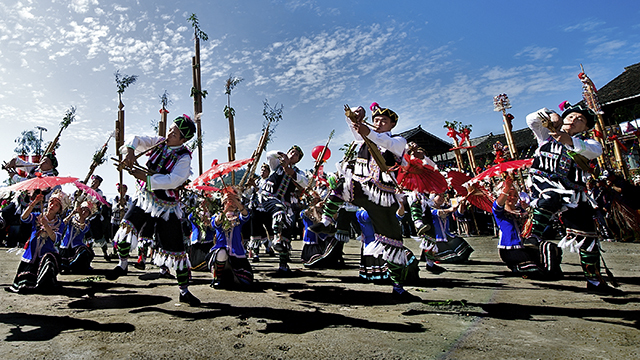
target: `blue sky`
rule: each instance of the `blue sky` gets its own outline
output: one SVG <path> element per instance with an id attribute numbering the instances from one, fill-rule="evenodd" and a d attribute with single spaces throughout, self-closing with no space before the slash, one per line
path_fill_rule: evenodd
<path id="1" fill-rule="evenodd" d="M 166 89 L 172 102 L 169 117 L 193 113 L 191 63 L 194 50 L 192 29 L 186 18 L 193 12 L 199 17 L 201 28 L 210 38 L 201 44 L 203 89 L 209 92 L 203 104 L 204 158 L 205 169 L 214 158 L 227 160 L 228 126 L 222 110 L 226 104 L 224 84 L 229 75 L 245 78 L 233 91 L 231 102 L 236 111 L 237 158 L 249 157 L 256 146 L 261 131 L 263 100 L 284 106 L 283 118 L 268 149 L 287 149 L 296 142 L 308 153 L 300 167 L 310 168 L 312 146 L 323 144 L 333 128 L 337 130 L 331 147 L 336 155 L 338 146 L 352 139 L 343 119 L 342 104 L 366 106 L 375 101 L 399 113 L 398 133 L 419 125 L 447 141 L 443 121 L 458 121 L 473 125 L 472 137 L 502 132 L 501 115 L 493 111 L 492 97 L 507 92 L 511 101 L 515 129 L 525 127 L 525 115 L 544 106 L 556 108 L 563 99 L 574 103 L 581 100 L 580 63 L 599 88 L 640 60 L 640 4 L 636 1 L 491 1 L 282 1 L 101 1 L 97 0 L 53 1 L 4 0 L 0 5 L 0 153 L 6 162 L 13 156 L 14 141 L 22 132 L 42 125 L 50 130 L 42 135 L 46 142 L 52 139 L 67 108 L 77 106 L 77 120 L 63 133 L 58 154 L 61 174 L 84 178 L 93 155 L 113 129 L 118 107 L 114 71 L 138 75 L 138 82 L 125 91 L 126 135 L 154 133 L 150 122 L 159 120 L 159 97 Z M 107 195 L 114 196 L 117 174 L 113 166 L 105 163 L 96 171 L 107 180 L 102 187 Z M 108 155 L 116 153 L 112 140 Z M 197 173 L 196 153 L 192 166 Z"/>

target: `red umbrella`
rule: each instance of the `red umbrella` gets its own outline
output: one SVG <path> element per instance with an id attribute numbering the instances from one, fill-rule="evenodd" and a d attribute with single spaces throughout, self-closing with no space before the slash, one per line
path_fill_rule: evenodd
<path id="1" fill-rule="evenodd" d="M 106 205 L 110 205 L 96 190 L 89 186 L 79 181 L 74 181 L 74 186 L 75 184 L 77 188 L 96 200 Z"/>
<path id="2" fill-rule="evenodd" d="M 197 190 L 208 192 L 216 192 L 221 190 L 217 187 L 205 185 L 188 185 L 187 188 Z"/>
<path id="3" fill-rule="evenodd" d="M 527 159 L 523 160 L 516 160 L 507 162 L 503 162 L 495 165 L 491 167 L 483 172 L 479 174 L 470 180 L 471 183 L 474 183 L 488 177 L 498 176 L 505 172 L 511 172 L 517 169 L 525 168 L 531 166 L 533 162 L 533 159 Z"/>
<path id="4" fill-rule="evenodd" d="M 43 189 L 52 188 L 56 186 L 73 182 L 78 180 L 78 178 L 72 177 L 63 177 L 51 176 L 41 177 L 39 176 L 34 178 L 28 179 L 13 185 L 4 188 L 5 191 L 23 191 Z"/>
<path id="5" fill-rule="evenodd" d="M 471 179 L 471 177 L 459 171 L 453 170 L 447 171 L 447 178 L 449 182 L 451 187 L 455 190 L 458 195 L 465 196 L 467 193 L 467 188 L 462 185 Z"/>
<path id="6" fill-rule="evenodd" d="M 487 189 L 475 183 L 468 186 L 467 191 L 468 191 L 467 200 L 473 205 L 487 212 L 492 212 L 492 206 L 495 199 Z"/>
<path id="7" fill-rule="evenodd" d="M 435 193 L 442 193 L 447 190 L 448 187 L 447 182 L 443 175 L 432 167 L 428 165 L 424 165 L 422 160 L 405 154 L 404 158 L 407 161 L 408 165 L 404 166 L 400 166 L 397 181 L 400 186 L 410 190 L 426 193 L 434 192 Z"/>
<path id="8" fill-rule="evenodd" d="M 249 158 L 245 159 L 237 160 L 218 164 L 217 158 L 212 163 L 211 168 L 207 170 L 193 181 L 193 185 L 205 185 L 216 177 L 220 177 L 225 175 L 232 171 L 241 167 L 253 161 L 253 158 Z"/>

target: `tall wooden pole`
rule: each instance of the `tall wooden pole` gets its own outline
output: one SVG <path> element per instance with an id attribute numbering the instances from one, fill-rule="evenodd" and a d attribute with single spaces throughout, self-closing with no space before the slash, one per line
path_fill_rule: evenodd
<path id="1" fill-rule="evenodd" d="M 118 153 L 118 157 L 119 163 L 122 163 L 123 157 L 120 151 L 120 147 L 124 146 L 124 129 L 125 113 L 123 109 L 124 105 L 121 100 L 121 93 L 119 93 L 118 118 L 116 122 L 116 152 Z M 124 217 L 125 207 L 124 190 L 123 183 L 123 169 L 120 167 L 118 167 L 119 171 L 119 182 L 120 186 L 119 189 L 120 220 Z"/>
<path id="2" fill-rule="evenodd" d="M 166 137 L 167 113 L 168 115 L 169 111 L 163 106 L 160 111 L 161 117 L 160 121 L 158 125 L 158 136 L 162 137 Z"/>
<path id="3" fill-rule="evenodd" d="M 199 40 L 196 36 L 196 56 L 192 57 L 193 88 L 194 90 L 193 96 L 194 100 L 194 113 L 196 116 L 196 123 L 197 137 L 198 159 L 199 171 L 199 175 L 201 175 L 203 171 L 202 149 L 201 134 L 202 136 L 201 122 L 200 118 L 196 115 L 202 112 L 202 100 L 201 93 L 199 69 L 200 65 L 199 60 Z"/>

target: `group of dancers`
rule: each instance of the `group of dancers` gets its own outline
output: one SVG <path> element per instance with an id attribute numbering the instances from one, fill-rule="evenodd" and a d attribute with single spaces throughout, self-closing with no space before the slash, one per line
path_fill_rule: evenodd
<path id="1" fill-rule="evenodd" d="M 371 124 L 365 122 L 366 109 L 347 109 L 347 125 L 352 131 L 357 146 L 338 163 L 337 171 L 326 176 L 309 175 L 296 166 L 304 155 L 303 149 L 294 144 L 287 152 L 273 151 L 268 153 L 257 180 L 249 181 L 245 187 L 229 186 L 216 190 L 185 186 L 191 175 L 191 152 L 186 144 L 197 133 L 194 121 L 187 115 L 177 116 L 165 137 L 133 136 L 118 151 L 124 158 L 122 164 L 136 180 L 136 194 L 114 204 L 113 247 L 119 263 L 105 274 L 105 279 L 112 281 L 127 275 L 130 255 L 137 255 L 136 269 L 144 269 L 147 258 L 160 268 L 163 276 L 175 278 L 179 289 L 179 301 L 196 307 L 201 303 L 189 290 L 191 270 L 211 271 L 213 289 L 243 288 L 255 283 L 250 260 L 259 261 L 260 246 L 278 259 L 277 276 L 288 276 L 295 222 L 299 218 L 304 223 L 302 261 L 305 267 L 343 266 L 342 249 L 355 227 L 362 243 L 359 276 L 365 280 L 391 283 L 391 295 L 399 302 L 420 301 L 419 297 L 409 293 L 403 285 L 418 278 L 418 258 L 403 244 L 402 217 L 410 217 L 421 240 L 419 258 L 426 262 L 425 270 L 436 275 L 446 271 L 444 263 L 466 263 L 474 250 L 468 242 L 450 229 L 450 219 L 463 213 L 467 205 L 464 197 L 459 197 L 456 206 L 451 206 L 450 193 L 423 193 L 400 188 L 396 179 L 397 166 L 416 158 L 433 171 L 438 166 L 425 156 L 423 150 L 391 132 L 400 119 L 394 111 L 374 103 L 371 107 Z M 588 291 L 617 295 L 620 291 L 609 286 L 600 273 L 600 244 L 593 220 L 593 207 L 585 188 L 589 173 L 583 164 L 603 154 L 601 144 L 587 136 L 595 121 L 591 111 L 576 106 L 567 108 L 561 115 L 545 108 L 527 116 L 527 123 L 540 143 L 525 182 L 508 174 L 494 187 L 493 217 L 500 230 L 499 255 L 511 271 L 528 278 L 561 279 L 562 248 L 579 253 Z M 13 284 L 5 290 L 20 293 L 55 290 L 59 272 L 90 272 L 93 252 L 91 239 L 100 246 L 107 260 L 106 236 L 95 230 L 93 219 L 101 216 L 100 207 L 95 198 L 80 192 L 70 198 L 59 187 L 33 193 L 18 193 L 4 210 L 1 225 L 12 215 L 31 228 Z M 5 167 L 30 166 L 31 174 L 56 175 L 57 159 L 48 153 L 38 165 L 13 160 Z M 560 216 L 567 235 L 557 244 L 544 236 L 553 216 Z M 146 171 L 135 165 L 139 153 L 148 153 Z M 529 202 L 525 205 L 519 195 L 528 192 Z M 95 176 L 91 186 L 97 188 L 102 180 Z"/>

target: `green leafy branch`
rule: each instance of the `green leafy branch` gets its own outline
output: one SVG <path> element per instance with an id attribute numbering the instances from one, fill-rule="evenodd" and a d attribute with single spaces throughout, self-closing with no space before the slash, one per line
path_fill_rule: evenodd
<path id="1" fill-rule="evenodd" d="M 195 13 L 192 13 L 187 19 L 187 21 L 191 22 L 191 24 L 194 29 L 194 36 L 204 41 L 208 41 L 208 35 L 200 29 L 199 25 L 199 21 Z"/>

